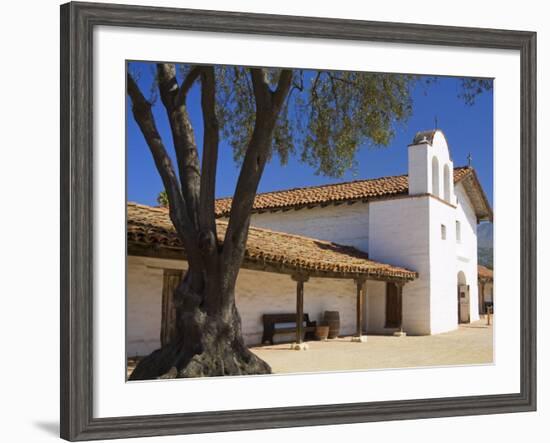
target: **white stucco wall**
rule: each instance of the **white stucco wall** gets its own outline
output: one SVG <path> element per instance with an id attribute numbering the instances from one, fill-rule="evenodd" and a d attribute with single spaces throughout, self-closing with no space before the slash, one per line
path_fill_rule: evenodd
<path id="1" fill-rule="evenodd" d="M 180 269 L 184 267 L 185 262 L 144 258 L 142 257 L 129 256 L 127 262 L 127 305 L 126 332 L 127 356 L 145 355 L 160 347 L 160 333 L 163 275 L 163 268 Z"/>
<path id="2" fill-rule="evenodd" d="M 418 145 L 412 145 L 408 147 L 408 173 L 409 195 L 418 195 L 432 192 L 432 180 L 431 147 L 424 144 L 420 144 Z"/>
<path id="3" fill-rule="evenodd" d="M 418 279 L 405 285 L 403 292 L 403 329 L 411 335 L 424 334 L 434 334 L 453 330 L 458 326 L 457 309 L 457 274 L 461 271 L 465 273 L 467 283 L 470 287 L 470 321 L 478 320 L 477 277 L 477 253 L 476 218 L 461 185 L 457 191 L 458 207 L 454 208 L 434 198 L 427 196 L 421 196 L 370 203 L 369 223 L 370 241 L 369 256 L 374 260 L 405 267 L 419 273 Z M 461 225 L 461 243 L 456 243 L 456 223 L 458 219 Z M 370 301 L 373 305 L 370 311 L 383 309 L 383 302 L 375 306 L 375 301 Z M 442 239 L 442 225 L 445 225 L 446 237 Z"/>
<path id="4" fill-rule="evenodd" d="M 429 210 L 430 214 L 430 237 L 429 241 L 430 257 L 430 328 L 432 335 L 456 329 L 458 324 L 458 312 L 456 256 L 456 209 L 434 198 L 430 198 Z M 445 226 L 446 236 L 442 239 L 442 225 Z"/>
<path id="5" fill-rule="evenodd" d="M 369 281 L 367 285 L 367 291 L 368 293 L 366 307 L 366 314 L 364 317 L 366 321 L 365 329 L 367 333 L 383 334 L 394 331 L 394 329 L 389 329 L 385 328 L 386 310 L 386 282 Z"/>
<path id="6" fill-rule="evenodd" d="M 456 211 L 456 220 L 460 221 L 461 229 L 461 242 L 457 244 L 456 255 L 456 273 L 463 271 L 466 277 L 466 282 L 469 286 L 470 294 L 470 321 L 475 321 L 479 319 L 478 288 L 478 283 L 477 242 L 477 218 L 467 195 L 461 183 L 455 189 L 458 205 Z"/>
<path id="7" fill-rule="evenodd" d="M 129 256 L 128 261 L 127 319 L 127 356 L 147 355 L 160 346 L 160 339 L 163 268 L 174 269 L 185 269 L 185 262 Z M 287 275 L 269 273 L 242 269 L 239 274 L 236 289 L 236 302 L 241 317 L 244 340 L 249 345 L 260 343 L 263 330 L 262 317 L 263 313 L 285 313 L 296 312 L 296 283 Z M 353 280 L 326 279 L 313 278 L 304 284 L 304 312 L 308 313 L 311 320 L 321 321 L 325 310 L 339 311 L 341 325 L 340 334 L 345 335 L 355 334 L 356 322 L 356 288 Z M 377 282 L 369 282 L 367 290 L 369 297 L 379 297 L 386 284 Z M 371 303 L 365 303 L 367 312 L 365 317 L 368 323 L 377 324 L 374 313 L 378 311 L 370 312 Z M 275 341 L 291 341 L 293 336 L 277 335 Z"/>
<path id="8" fill-rule="evenodd" d="M 403 289 L 403 327 L 406 332 L 413 335 L 430 334 L 430 311 L 429 288 L 430 265 L 429 256 L 429 197 L 423 196 L 370 202 L 369 219 L 369 230 L 370 234 L 369 251 L 369 257 L 374 260 L 408 268 L 419 273 L 419 278 L 405 285 Z"/>
<path id="9" fill-rule="evenodd" d="M 344 204 L 336 206 L 317 207 L 309 209 L 292 210 L 284 212 L 279 211 L 272 213 L 253 214 L 251 224 L 255 226 L 334 242 L 355 247 L 368 252 L 369 226 L 369 204 L 358 202 L 352 205 Z"/>

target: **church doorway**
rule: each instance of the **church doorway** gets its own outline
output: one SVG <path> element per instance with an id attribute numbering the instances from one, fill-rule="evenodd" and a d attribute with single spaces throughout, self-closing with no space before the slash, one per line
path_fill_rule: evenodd
<path id="1" fill-rule="evenodd" d="M 386 285 L 386 317 L 385 328 L 398 328 L 401 326 L 402 312 L 402 297 L 395 283 L 388 282 Z"/>
<path id="2" fill-rule="evenodd" d="M 466 279 L 464 272 L 460 271 L 457 277 L 457 297 L 458 319 L 458 323 L 470 323 L 470 290 L 468 285 Z"/>

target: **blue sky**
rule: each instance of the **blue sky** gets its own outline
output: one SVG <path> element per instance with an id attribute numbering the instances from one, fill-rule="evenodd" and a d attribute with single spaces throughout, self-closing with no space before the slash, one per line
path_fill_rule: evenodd
<path id="1" fill-rule="evenodd" d="M 296 158 L 291 157 L 287 165 L 281 166 L 276 156 L 267 164 L 259 186 L 259 192 L 263 192 L 298 187 L 308 186 L 407 173 L 407 148 L 417 131 L 435 128 L 436 117 L 438 126 L 446 135 L 455 167 L 466 165 L 468 153 L 472 154 L 472 164 L 476 170 L 491 204 L 493 200 L 493 91 L 485 92 L 479 96 L 473 106 L 466 105 L 462 99 L 457 97 L 461 87 L 461 78 L 447 77 L 438 77 L 438 81 L 428 87 L 418 85 L 413 92 L 413 114 L 407 121 L 396 128 L 396 135 L 389 146 L 376 148 L 364 146 L 356 154 L 358 169 L 354 172 L 350 171 L 338 179 L 316 175 L 314 168 L 302 163 Z M 156 206 L 156 197 L 163 187 L 151 155 L 142 135 L 131 114 L 130 102 L 127 96 L 127 199 L 131 201 Z M 232 196 L 240 167 L 234 162 L 230 146 L 222 139 L 220 143 L 216 192 L 217 197 Z M 202 146 L 202 124 L 199 86 L 195 85 L 189 93 L 188 106 L 198 146 Z M 173 154 L 173 150 L 168 122 L 162 105 L 158 99 L 153 109 L 159 131 L 169 152 Z M 138 83 L 147 97 L 153 81 L 152 63 L 131 63 L 131 70 L 139 73 Z"/>

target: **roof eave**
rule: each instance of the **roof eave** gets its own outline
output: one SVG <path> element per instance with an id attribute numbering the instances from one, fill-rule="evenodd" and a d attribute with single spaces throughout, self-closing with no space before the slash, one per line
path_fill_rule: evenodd
<path id="1" fill-rule="evenodd" d="M 373 270 L 363 271 L 354 270 L 346 271 L 337 271 L 320 269 L 316 269 L 309 267 L 297 266 L 286 263 L 283 264 L 263 259 L 245 256 L 243 260 L 242 269 L 291 275 L 298 273 L 305 273 L 312 277 L 327 278 L 354 279 L 362 279 L 382 281 L 403 282 L 407 282 L 412 281 L 418 278 L 418 273 L 413 271 L 404 270 L 392 271 Z M 170 260 L 186 260 L 185 250 L 181 247 L 170 246 L 161 244 L 152 245 L 135 241 L 128 241 L 127 252 L 129 256 L 137 256 L 153 258 L 158 258 Z"/>
<path id="2" fill-rule="evenodd" d="M 473 185 L 480 196 L 484 206 L 484 211 L 476 211 L 476 216 L 478 221 L 488 221 L 493 222 L 493 211 L 486 194 L 482 187 L 476 172 L 474 168 L 468 166 L 469 172 L 455 182 L 455 186 L 456 185 L 471 177 Z M 466 191 L 469 190 L 465 187 Z"/>

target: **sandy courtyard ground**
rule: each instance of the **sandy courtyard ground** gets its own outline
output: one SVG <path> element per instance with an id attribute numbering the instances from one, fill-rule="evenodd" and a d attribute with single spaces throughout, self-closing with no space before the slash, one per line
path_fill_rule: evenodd
<path id="1" fill-rule="evenodd" d="M 305 351 L 290 350 L 290 344 L 278 344 L 271 346 L 261 346 L 250 348 L 253 352 L 270 364 L 274 373 L 285 373 L 331 371 L 391 368 L 476 364 L 491 363 L 493 359 L 493 327 L 486 325 L 486 321 L 482 320 L 474 323 L 460 326 L 458 330 L 447 333 L 429 336 L 407 337 L 399 337 L 376 335 L 369 335 L 366 343 L 351 342 L 350 336 L 324 342 L 318 341 L 307 342 L 309 349 Z"/>
<path id="2" fill-rule="evenodd" d="M 289 343 L 270 346 L 258 346 L 250 348 L 253 352 L 270 364 L 274 373 L 295 373 L 371 369 L 478 364 L 491 363 L 493 359 L 493 327 L 486 325 L 486 320 L 460 326 L 456 331 L 430 336 L 416 336 L 399 337 L 376 335 L 369 335 L 366 343 L 352 342 L 350 336 L 324 341 L 307 341 L 309 349 L 305 351 L 291 350 Z M 129 359 L 127 370 L 128 377 L 136 363 L 135 359 Z"/>

